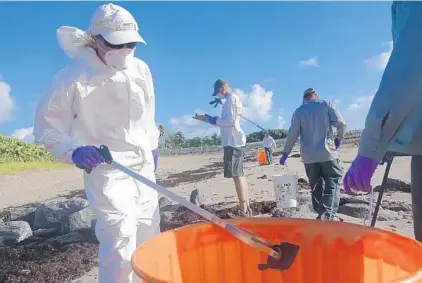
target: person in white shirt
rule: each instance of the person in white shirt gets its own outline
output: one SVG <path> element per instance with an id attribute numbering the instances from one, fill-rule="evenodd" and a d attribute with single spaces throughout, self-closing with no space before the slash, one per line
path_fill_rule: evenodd
<path id="1" fill-rule="evenodd" d="M 99 260 L 98 283 L 128 283 L 139 282 L 139 278 L 134 274 L 131 264 L 132 255 L 140 244 L 160 233 L 160 220 L 158 194 L 155 190 L 137 181 L 104 163 L 104 159 L 96 149 L 104 144 L 110 149 L 113 159 L 153 182 L 156 182 L 154 159 L 160 133 L 155 122 L 155 93 L 151 71 L 146 62 L 134 56 L 137 43 L 146 43 L 139 33 L 138 24 L 130 12 L 120 6 L 110 3 L 99 6 L 94 12 L 89 29 L 85 31 L 75 27 L 65 26 L 59 27 L 56 34 L 61 48 L 72 61 L 55 75 L 49 88 L 40 101 L 35 117 L 34 128 L 35 142 L 46 147 L 49 152 L 62 162 L 76 165 L 80 168 L 89 169 L 90 173 L 84 172 L 84 186 L 89 204 L 97 219 L 95 233 L 99 243 Z"/>
<path id="2" fill-rule="evenodd" d="M 225 99 L 220 117 L 214 117 L 207 115 L 205 115 L 210 124 L 220 127 L 220 131 L 223 147 L 224 145 L 224 178 L 233 178 L 235 185 L 239 201 L 241 214 L 245 216 L 251 216 L 252 212 L 249 205 L 249 199 L 248 195 L 249 191 L 248 185 L 244 176 L 243 164 L 244 156 L 244 147 L 246 144 L 246 136 L 240 125 L 241 111 L 242 113 L 243 106 L 239 96 L 233 93 L 227 81 L 219 79 L 214 84 L 214 91 L 213 96 L 217 96 L 221 99 Z"/>
<path id="3" fill-rule="evenodd" d="M 266 132 L 263 141 L 263 143 L 266 155 L 267 155 L 267 159 L 269 164 L 272 164 L 272 153 L 273 151 L 276 147 L 276 143 L 274 139 L 270 136 L 268 132 Z"/>

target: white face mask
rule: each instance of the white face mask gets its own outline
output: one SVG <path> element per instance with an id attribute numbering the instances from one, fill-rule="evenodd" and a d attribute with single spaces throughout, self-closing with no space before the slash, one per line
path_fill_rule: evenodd
<path id="1" fill-rule="evenodd" d="M 225 99 L 226 98 L 223 94 L 219 93 L 218 92 L 217 97 L 220 99 Z"/>
<path id="2" fill-rule="evenodd" d="M 118 50 L 111 50 L 106 52 L 104 58 L 105 61 L 108 66 L 116 70 L 120 71 L 127 68 L 129 64 L 129 62 L 134 56 L 134 49 L 120 49 Z"/>

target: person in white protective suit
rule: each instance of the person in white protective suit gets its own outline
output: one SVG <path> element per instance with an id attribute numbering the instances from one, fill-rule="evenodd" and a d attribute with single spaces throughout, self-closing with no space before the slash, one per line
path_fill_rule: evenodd
<path id="1" fill-rule="evenodd" d="M 127 10 L 114 4 L 105 4 L 96 9 L 92 18 L 90 28 L 86 32 L 73 27 L 61 26 L 57 31 L 58 42 L 72 62 L 54 77 L 50 88 L 40 101 L 35 118 L 34 134 L 36 142 L 43 145 L 60 161 L 76 165 L 82 168 L 94 168 L 90 174 L 84 172 L 84 184 L 88 200 L 97 218 L 95 232 L 100 243 L 99 254 L 99 283 L 124 283 L 138 280 L 131 269 L 131 257 L 137 246 L 160 232 L 160 221 L 157 192 L 107 165 L 95 148 L 103 144 L 108 146 L 114 159 L 138 173 L 155 182 L 153 151 L 158 147 L 159 131 L 155 123 L 155 97 L 152 77 L 148 65 L 133 55 L 137 42 L 146 43 L 139 34 L 137 22 Z"/>

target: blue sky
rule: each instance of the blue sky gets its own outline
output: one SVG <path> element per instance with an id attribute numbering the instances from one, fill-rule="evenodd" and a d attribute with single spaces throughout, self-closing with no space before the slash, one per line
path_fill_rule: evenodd
<path id="1" fill-rule="evenodd" d="M 220 77 L 228 79 L 236 92 L 241 94 L 244 103 L 246 116 L 266 128 L 288 128 L 293 111 L 300 105 L 302 91 L 310 86 L 316 88 L 322 98 L 334 101 L 345 118 L 350 129 L 363 127 L 366 114 L 391 51 L 391 2 L 116 2 L 132 12 L 148 45 L 137 47 L 136 55 L 148 63 L 152 71 L 156 93 L 156 120 L 170 130 L 182 130 L 187 136 L 212 134 L 215 129 L 190 118 L 195 112 L 219 113 L 207 104 L 211 99 L 213 81 Z M 65 25 L 87 29 L 92 14 L 96 7 L 106 2 L 0 2 L 0 32 L 3 38 L 0 59 L 0 134 L 16 136 L 22 138 L 30 132 L 37 103 L 54 74 L 62 68 L 69 60 L 58 45 L 55 33 L 58 26 Z M 245 120 L 243 126 L 246 132 L 258 130 Z"/>

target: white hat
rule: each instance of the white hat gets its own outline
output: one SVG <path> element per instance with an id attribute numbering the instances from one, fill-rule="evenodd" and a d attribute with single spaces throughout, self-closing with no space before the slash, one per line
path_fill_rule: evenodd
<path id="1" fill-rule="evenodd" d="M 111 3 L 100 6 L 96 9 L 91 19 L 90 33 L 93 35 L 100 35 L 109 43 L 115 45 L 123 44 L 131 42 L 139 42 L 147 44 L 138 32 L 138 26 L 136 21 L 130 12 L 120 6 Z"/>

